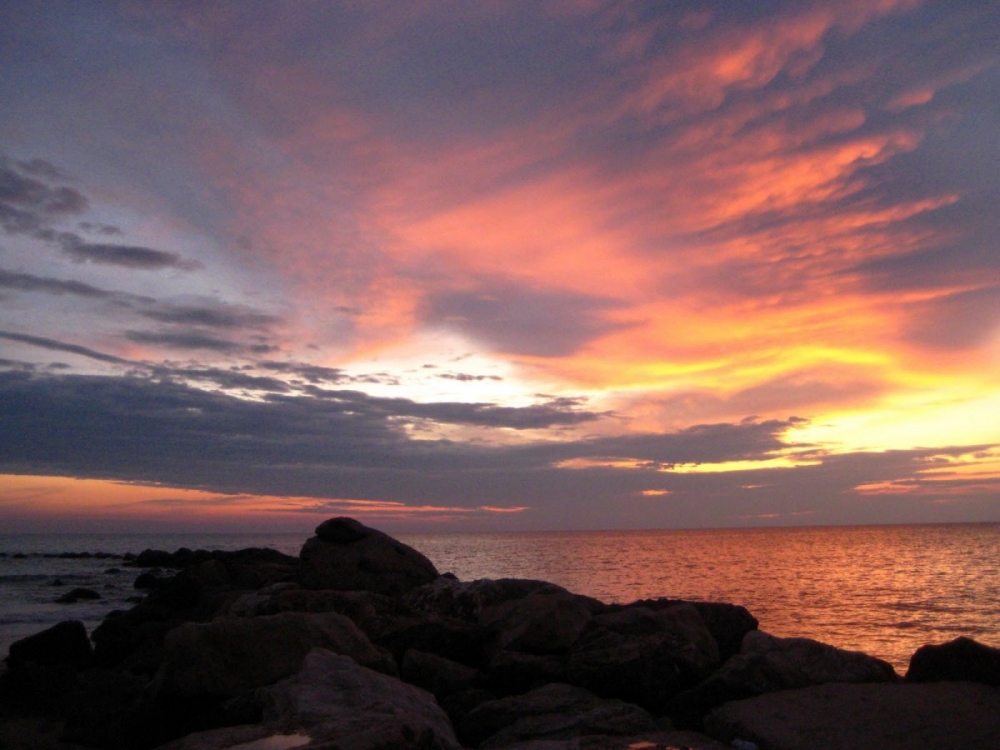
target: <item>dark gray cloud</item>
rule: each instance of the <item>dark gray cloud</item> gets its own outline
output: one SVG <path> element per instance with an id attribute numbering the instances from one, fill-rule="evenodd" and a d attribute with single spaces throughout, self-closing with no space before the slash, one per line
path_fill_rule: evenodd
<path id="1" fill-rule="evenodd" d="M 86 222 L 79 222 L 78 227 L 83 230 L 107 236 L 117 236 L 123 234 L 122 230 L 116 226 L 98 223 Z"/>
<path id="2" fill-rule="evenodd" d="M 38 292 L 57 295 L 68 294 L 88 298 L 125 302 L 150 303 L 155 302 L 152 298 L 99 288 L 79 281 L 58 279 L 8 271 L 0 268 L 0 288 L 5 288 L 28 292 Z"/>
<path id="3" fill-rule="evenodd" d="M 103 299 L 109 299 L 114 297 L 115 293 L 80 282 L 41 277 L 29 274 L 12 272 L 0 268 L 0 287 L 29 292 L 40 292 L 59 295 L 70 294 L 85 297 Z"/>
<path id="4" fill-rule="evenodd" d="M 465 382 L 500 381 L 504 380 L 502 377 L 493 375 L 473 375 L 466 373 L 441 373 L 436 376 L 437 378 Z"/>
<path id="5" fill-rule="evenodd" d="M 143 270 L 158 270 L 168 268 L 190 271 L 204 268 L 201 262 L 185 259 L 174 253 L 141 246 L 98 243 L 87 242 L 76 233 L 57 230 L 56 223 L 68 216 L 84 213 L 89 207 L 89 201 L 80 191 L 67 185 L 49 184 L 42 179 L 55 180 L 62 179 L 61 173 L 49 163 L 39 159 L 23 162 L 14 162 L 0 154 L 0 227 L 9 234 L 29 236 L 59 246 L 64 254 L 76 262 L 110 265 Z M 120 234 L 120 230 L 109 225 L 81 223 L 82 227 L 104 234 Z"/>
<path id="6" fill-rule="evenodd" d="M 140 315 L 159 322 L 227 329 L 246 328 L 257 329 L 266 328 L 280 321 L 278 317 L 239 306 L 211 304 L 197 305 L 176 305 L 164 303 L 158 306 L 140 311 Z"/>
<path id="7" fill-rule="evenodd" d="M 226 369 L 221 368 L 199 367 L 180 368 L 176 367 L 156 367 L 149 370 L 153 377 L 181 382 L 196 381 L 213 383 L 228 391 L 247 391 L 277 393 L 289 393 L 292 389 L 289 384 L 279 379 L 254 375 L 243 372 L 236 368 Z"/>
<path id="8" fill-rule="evenodd" d="M 68 179 L 66 175 L 54 165 L 47 161 L 39 158 L 34 158 L 29 160 L 16 162 L 16 166 L 25 174 L 36 176 L 52 181 L 58 181 Z"/>
<path id="9" fill-rule="evenodd" d="M 0 338 L 16 342 L 23 343 L 54 351 L 61 351 L 76 354 L 99 361 L 115 364 L 133 364 L 131 361 L 97 351 L 81 346 L 67 343 L 48 338 L 16 333 L 5 331 L 0 331 Z"/>
<path id="10" fill-rule="evenodd" d="M 125 333 L 127 339 L 136 343 L 161 346 L 173 349 L 188 350 L 204 350 L 222 353 L 236 353 L 249 349 L 246 345 L 241 343 L 208 335 L 196 330 L 182 331 L 165 331 L 161 332 L 132 330 Z"/>
<path id="11" fill-rule="evenodd" d="M 0 470 L 113 477 L 253 492 L 314 494 L 323 486 L 322 496 L 377 496 L 384 472 L 419 476 L 426 472 L 431 483 L 478 473 L 550 471 L 552 463 L 580 456 L 635 454 L 659 463 L 737 458 L 769 452 L 781 444 L 779 435 L 788 423 L 709 426 L 671 435 L 495 447 L 410 438 L 403 426 L 413 418 L 489 426 L 540 427 L 571 423 L 595 417 L 553 403 L 517 409 L 481 404 L 420 404 L 403 399 L 380 399 L 344 390 L 321 398 L 273 394 L 264 400 L 249 400 L 193 388 L 175 380 L 133 377 L 43 376 L 8 371 L 0 375 Z M 394 498 L 405 494 L 405 482 L 392 490 Z M 224 372 L 206 373 L 224 379 Z"/>
<path id="12" fill-rule="evenodd" d="M 253 400 L 193 388 L 175 379 L 119 378 L 0 372 L 0 471 L 162 483 L 221 492 L 389 500 L 410 504 L 433 503 L 465 507 L 527 505 L 532 509 L 522 523 L 570 528 L 743 524 L 757 516 L 780 514 L 816 522 L 947 520 L 932 482 L 921 479 L 918 472 L 936 457 L 968 455 L 976 446 L 832 455 L 789 444 L 784 434 L 797 420 L 754 421 L 696 426 L 679 432 L 497 446 L 413 439 L 404 428 L 414 413 L 475 420 L 475 410 L 460 413 L 453 404 L 423 405 L 342 392 L 335 399 L 277 394 Z M 676 473 L 663 468 L 680 464 L 763 460 L 793 450 L 805 465 L 784 469 L 754 469 L 709 473 Z M 858 486 L 902 481 L 927 489 L 927 496 L 907 499 L 858 494 Z M 564 461 L 622 456 L 644 462 L 629 471 L 598 465 L 566 469 Z M 968 502 L 988 510 L 973 481 L 954 480 L 941 492 L 968 491 Z M 229 373 L 205 371 L 203 375 L 225 381 Z M 643 497 L 652 488 L 662 495 Z"/>
<path id="13" fill-rule="evenodd" d="M 158 270 L 172 268 L 188 271 L 197 270 L 205 267 L 200 262 L 185 259 L 177 254 L 141 246 L 94 243 L 85 242 L 77 236 L 70 233 L 60 233 L 60 243 L 64 254 L 75 262 L 111 265 L 140 270 Z"/>
<path id="14" fill-rule="evenodd" d="M 59 178 L 58 172 L 45 162 L 39 160 L 15 163 L 0 154 L 0 227 L 12 234 L 32 234 L 45 227 L 52 220 L 83 212 L 89 204 L 85 196 L 75 189 L 66 185 L 49 185 L 37 177 Z"/>
<path id="15" fill-rule="evenodd" d="M 507 282 L 485 282 L 475 290 L 446 291 L 430 293 L 424 302 L 420 315 L 425 322 L 436 325 L 445 325 L 486 343 L 503 352 L 554 357 L 570 355 L 595 338 L 626 327 L 607 318 L 606 313 L 622 306 L 620 302 L 612 299 L 556 290 L 537 290 Z"/>
<path id="16" fill-rule="evenodd" d="M 521 407 L 504 407 L 486 403 L 444 402 L 423 403 L 401 398 L 375 397 L 360 391 L 346 390 L 326 390 L 308 386 L 305 391 L 315 398 L 338 403 L 353 410 L 379 418 L 407 418 L 438 422 L 520 430 L 529 429 L 544 429 L 559 426 L 570 426 L 588 422 L 607 415 L 579 409 L 579 402 L 575 400 L 550 400 L 544 403 Z"/>
<path id="17" fill-rule="evenodd" d="M 255 364 L 261 369 L 293 376 L 313 384 L 327 383 L 332 384 L 351 382 L 352 378 L 339 369 L 298 362 L 283 362 L 265 360 Z"/>

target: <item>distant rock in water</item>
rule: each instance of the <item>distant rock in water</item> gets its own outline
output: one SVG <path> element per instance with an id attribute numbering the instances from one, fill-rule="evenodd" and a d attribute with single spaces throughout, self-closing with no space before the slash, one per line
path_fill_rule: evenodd
<path id="1" fill-rule="evenodd" d="M 315 536 L 307 540 L 300 553 L 302 584 L 311 589 L 363 590 L 395 596 L 404 594 L 412 589 L 435 580 L 439 575 L 433 563 L 416 550 L 377 530 L 368 527 L 353 519 L 340 517 L 328 520 L 317 527 Z"/>
<path id="2" fill-rule="evenodd" d="M 102 598 L 100 593 L 91 589 L 85 588 L 75 588 L 56 599 L 56 603 L 71 604 L 81 601 L 98 600 Z"/>
<path id="3" fill-rule="evenodd" d="M 181 548 L 174 552 L 146 549 L 132 560 L 126 556 L 125 560 L 133 567 L 148 568 L 161 568 L 181 570 L 199 565 L 210 560 L 217 560 L 225 564 L 240 565 L 289 564 L 295 562 L 295 558 L 269 548 L 248 548 L 236 551 L 206 550 L 192 550 L 188 548 Z"/>

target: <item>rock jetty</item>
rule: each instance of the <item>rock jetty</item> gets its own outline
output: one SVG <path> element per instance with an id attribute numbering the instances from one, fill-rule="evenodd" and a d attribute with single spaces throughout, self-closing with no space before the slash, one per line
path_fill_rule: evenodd
<path id="1" fill-rule="evenodd" d="M 460 581 L 408 546 L 351 518 L 333 518 L 322 523 L 295 558 L 271 550 L 144 552 L 125 564 L 145 569 L 138 582 L 145 595 L 132 609 L 111 613 L 89 638 L 81 622 L 66 621 L 14 644 L 0 674 L 0 749 L 283 750 L 294 747 L 357 750 L 458 750 L 465 748 L 524 750 L 709 750 L 730 747 L 763 750 L 1000 748 L 1000 651 L 965 638 L 918 650 L 904 679 L 884 661 L 803 638 L 778 638 L 758 630 L 758 621 L 740 605 L 659 598 L 611 605 L 543 581 L 515 579 Z"/>

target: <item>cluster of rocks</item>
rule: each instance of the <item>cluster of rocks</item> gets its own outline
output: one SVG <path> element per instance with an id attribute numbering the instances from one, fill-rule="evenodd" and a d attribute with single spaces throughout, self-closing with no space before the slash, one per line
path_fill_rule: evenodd
<path id="1" fill-rule="evenodd" d="M 179 571 L 146 587 L 147 596 L 131 610 L 113 613 L 89 637 L 81 622 L 68 621 L 12 645 L 0 686 L 0 747 L 207 750 L 304 747 L 352 750 L 499 748 L 532 750 L 755 747 L 765 749 L 1000 747 L 1000 652 L 967 639 L 917 651 L 904 681 L 887 662 L 809 640 L 777 638 L 757 630 L 757 620 L 739 605 L 663 599 L 609 605 L 546 582 L 516 579 L 459 581 L 401 542 L 351 519 L 337 518 L 322 523 L 296 559 L 271 550 L 144 552 L 133 564 Z"/>

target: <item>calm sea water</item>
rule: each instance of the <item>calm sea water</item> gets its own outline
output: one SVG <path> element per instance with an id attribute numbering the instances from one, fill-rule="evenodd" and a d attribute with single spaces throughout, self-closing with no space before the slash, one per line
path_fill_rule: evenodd
<path id="1" fill-rule="evenodd" d="M 887 659 L 902 674 L 917 647 L 964 635 L 1000 647 L 1000 524 L 949 525 L 718 530 L 396 535 L 428 556 L 442 572 L 453 572 L 461 579 L 516 577 L 544 579 L 610 603 L 660 596 L 743 604 L 760 620 L 760 628 L 779 636 L 804 636 Z M 138 552 L 146 548 L 234 549 L 266 545 L 296 555 L 305 538 L 301 535 L 101 536 L 0 536 L 0 606 L 0 656 L 12 641 L 64 619 L 81 619 L 93 626 L 111 609 L 130 606 L 136 572 L 115 559 L 59 559 L 42 555 L 63 552 Z M 104 599 L 64 606 L 53 602 L 61 592 L 79 586 L 97 589 Z"/>

